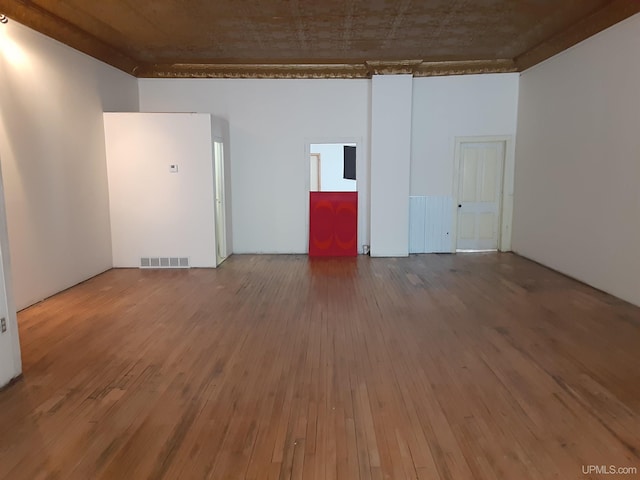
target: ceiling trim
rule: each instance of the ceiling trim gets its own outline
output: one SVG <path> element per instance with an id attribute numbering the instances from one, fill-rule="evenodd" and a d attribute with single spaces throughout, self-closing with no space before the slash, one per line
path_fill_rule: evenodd
<path id="1" fill-rule="evenodd" d="M 31 2 L 24 0 L 0 0 L 0 11 L 8 17 L 24 25 L 116 68 L 133 75 L 138 63 L 132 58 L 87 32 Z"/>
<path id="2" fill-rule="evenodd" d="M 142 66 L 134 72 L 140 78 L 368 78 L 368 72 L 364 64 L 220 64 L 179 63 L 172 64 L 157 64 Z"/>
<path id="3" fill-rule="evenodd" d="M 428 62 L 422 62 L 413 73 L 414 76 L 419 77 L 438 76 L 493 73 L 506 73 L 517 72 L 517 68 L 512 59 L 492 59 L 490 60 L 450 61 Z"/>
<path id="4" fill-rule="evenodd" d="M 561 32 L 515 58 L 514 61 L 518 71 L 523 71 L 561 52 L 598 33 L 635 14 L 640 12 L 640 0 L 614 0 Z"/>
<path id="5" fill-rule="evenodd" d="M 515 72 L 517 69 L 513 61 L 509 59 L 492 60 L 426 62 L 422 60 L 376 61 L 367 61 L 363 63 L 323 64 L 210 64 L 189 63 L 143 65 L 135 70 L 135 75 L 141 78 L 295 78 L 341 78 L 348 79 L 369 78 L 373 75 L 396 74 L 410 74 L 419 77 L 470 74 Z"/>

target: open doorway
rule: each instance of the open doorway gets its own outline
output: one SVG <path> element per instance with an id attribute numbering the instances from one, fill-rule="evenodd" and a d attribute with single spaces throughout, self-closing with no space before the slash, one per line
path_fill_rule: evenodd
<path id="1" fill-rule="evenodd" d="M 358 194 L 356 174 L 357 145 L 353 143 L 311 143 L 309 147 L 309 252 L 309 256 L 355 256 L 358 252 Z"/>
<path id="2" fill-rule="evenodd" d="M 215 218 L 216 252 L 216 264 L 219 265 L 227 258 L 226 233 L 225 195 L 224 151 L 224 145 L 222 141 L 214 140 L 214 170 L 215 192 Z"/>
<path id="3" fill-rule="evenodd" d="M 355 143 L 329 143 L 325 144 L 310 144 L 310 191 L 336 192 L 357 191 L 356 168 L 357 147 Z"/>

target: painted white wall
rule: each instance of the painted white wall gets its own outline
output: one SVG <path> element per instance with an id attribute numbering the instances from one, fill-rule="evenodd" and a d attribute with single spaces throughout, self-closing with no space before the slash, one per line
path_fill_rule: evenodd
<path id="1" fill-rule="evenodd" d="M 216 267 L 213 150 L 211 115 L 205 114 L 162 113 L 104 113 L 110 203 L 113 262 L 114 267 L 139 267 L 141 257 L 153 256 L 170 257 L 189 257 L 192 267 Z M 170 164 L 179 166 L 176 173 L 170 172 Z"/>
<path id="2" fill-rule="evenodd" d="M 513 249 L 519 253 L 640 306 L 640 166 L 640 94 L 640 62 L 634 61 L 640 51 L 640 15 L 636 15 L 525 72 L 521 75 L 516 162 Z"/>
<path id="3" fill-rule="evenodd" d="M 102 111 L 107 110 L 138 110 L 138 100 L 136 79 L 21 25 L 14 21 L 0 27 L 0 154 L 2 161 L 15 300 L 18 308 L 22 308 L 86 279 L 111 267 L 111 251 L 107 183 Z"/>
<path id="4" fill-rule="evenodd" d="M 409 75 L 374 75 L 372 79 L 371 140 L 371 245 L 370 252 L 372 256 L 407 256 L 409 244 L 409 205 L 412 105 L 413 76 Z"/>
<path id="5" fill-rule="evenodd" d="M 226 79 L 141 79 L 139 83 L 140 111 L 155 112 L 177 111 L 210 113 L 228 120 L 230 127 L 232 203 L 233 248 L 235 253 L 305 253 L 308 249 L 308 177 L 309 165 L 307 145 L 346 137 L 363 139 L 362 148 L 367 149 L 369 134 L 369 102 L 370 82 L 366 80 L 276 80 Z M 360 213 L 366 218 L 367 184 L 358 183 Z M 360 222 L 359 237 L 361 243 L 367 243 L 367 222 Z M 367 176 L 366 164 L 362 175 Z M 368 158 L 365 150 L 362 158 Z"/>
<path id="6" fill-rule="evenodd" d="M 357 180 L 343 179 L 344 171 L 344 146 L 357 146 L 354 144 L 310 144 L 310 152 L 320 154 L 321 164 L 321 191 L 357 191 Z M 356 167 L 356 176 L 358 175 Z"/>
<path id="7" fill-rule="evenodd" d="M 0 388 L 21 374 L 22 370 L 16 311 L 14 302 L 11 278 L 11 261 L 9 253 L 5 206 L 1 168 L 0 169 L 0 317 L 6 319 L 7 325 L 7 331 L 0 334 Z"/>
<path id="8" fill-rule="evenodd" d="M 519 74 L 512 74 L 494 74 L 417 78 L 413 79 L 413 102 L 411 134 L 411 185 L 410 190 L 412 196 L 451 196 L 453 191 L 455 137 L 516 135 Z"/>

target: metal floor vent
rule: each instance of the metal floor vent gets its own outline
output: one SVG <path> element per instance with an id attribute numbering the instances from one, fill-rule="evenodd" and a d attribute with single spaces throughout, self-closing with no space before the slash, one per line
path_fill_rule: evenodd
<path id="1" fill-rule="evenodd" d="M 140 268 L 190 268 L 189 259 L 188 257 L 140 257 Z"/>

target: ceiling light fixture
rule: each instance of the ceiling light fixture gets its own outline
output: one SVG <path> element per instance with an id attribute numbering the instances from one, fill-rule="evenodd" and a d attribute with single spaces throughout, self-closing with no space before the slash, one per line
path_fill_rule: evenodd
<path id="1" fill-rule="evenodd" d="M 4 14 L 0 14 L 0 23 L 5 24 L 9 23 L 8 22 L 8 19 Z"/>

